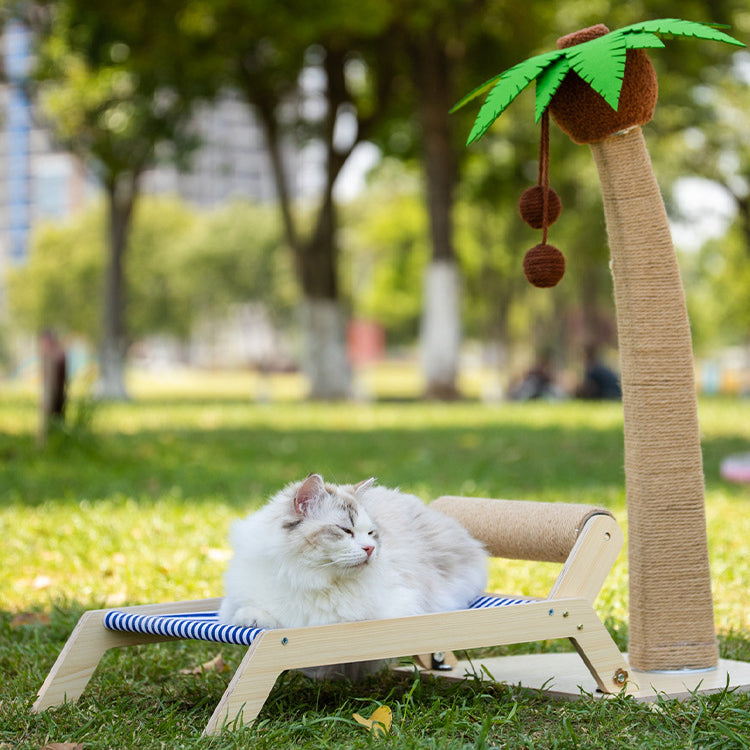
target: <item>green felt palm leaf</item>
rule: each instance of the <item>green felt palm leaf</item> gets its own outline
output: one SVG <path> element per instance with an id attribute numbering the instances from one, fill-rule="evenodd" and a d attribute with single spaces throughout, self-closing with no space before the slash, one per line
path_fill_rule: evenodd
<path id="1" fill-rule="evenodd" d="M 719 30 L 716 24 L 705 24 L 673 18 L 668 19 L 657 19 L 638 23 L 620 29 L 618 33 L 629 34 L 642 31 L 667 35 L 693 37 L 708 40 L 718 41 L 738 46 L 746 46 L 742 42 Z"/>
<path id="2" fill-rule="evenodd" d="M 490 79 L 473 90 L 463 98 L 448 111 L 452 114 L 474 99 L 480 96 L 491 89 L 506 72 L 504 72 Z"/>
<path id="3" fill-rule="evenodd" d="M 545 68 L 540 75 L 537 76 L 536 85 L 535 112 L 535 121 L 539 122 L 544 112 L 549 105 L 551 98 L 557 90 L 564 77 L 570 68 L 569 60 L 563 55 Z"/>
<path id="4" fill-rule="evenodd" d="M 634 31 L 634 32 L 623 34 L 625 45 L 628 49 L 659 48 L 664 48 L 665 44 L 654 34 L 649 32 L 640 32 Z"/>
<path id="5" fill-rule="evenodd" d="M 478 114 L 467 142 L 469 144 L 479 139 L 489 128 L 509 104 L 549 65 L 556 59 L 563 55 L 563 51 L 554 51 L 530 58 L 511 68 L 501 75 L 494 87 L 490 92 Z"/>
<path id="6" fill-rule="evenodd" d="M 671 18 L 646 21 L 628 26 L 594 39 L 564 49 L 546 53 L 527 59 L 476 88 L 452 108 L 452 112 L 484 93 L 490 91 L 478 114 L 466 145 L 479 140 L 505 109 L 532 81 L 536 79 L 535 117 L 538 122 L 568 71 L 573 70 L 607 101 L 614 110 L 618 108 L 628 49 L 659 48 L 666 46 L 656 35 L 683 36 L 723 42 L 739 46 L 746 45 L 711 25 Z"/>
<path id="7" fill-rule="evenodd" d="M 621 35 L 614 33 L 603 36 L 582 44 L 576 45 L 567 49 L 569 61 L 572 69 L 598 93 L 602 96 L 613 109 L 617 109 L 625 69 L 626 55 L 625 41 Z"/>

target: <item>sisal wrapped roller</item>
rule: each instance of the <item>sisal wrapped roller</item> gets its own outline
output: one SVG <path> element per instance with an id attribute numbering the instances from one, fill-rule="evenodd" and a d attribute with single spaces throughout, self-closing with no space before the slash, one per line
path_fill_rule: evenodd
<path id="1" fill-rule="evenodd" d="M 444 496 L 431 503 L 431 507 L 459 521 L 472 535 L 483 543 L 491 556 L 507 558 L 551 562 L 565 562 L 581 530 L 588 519 L 599 514 L 612 515 L 608 510 L 594 506 L 568 503 L 550 503 L 450 496 Z"/>

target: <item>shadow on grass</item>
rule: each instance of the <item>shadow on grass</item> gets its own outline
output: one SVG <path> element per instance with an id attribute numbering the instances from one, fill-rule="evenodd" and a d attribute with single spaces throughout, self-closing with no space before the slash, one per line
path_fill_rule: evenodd
<path id="1" fill-rule="evenodd" d="M 499 421 L 495 424 L 417 427 L 402 426 L 365 428 L 342 425 L 320 427 L 220 426 L 209 429 L 143 427 L 133 434 L 109 432 L 52 435 L 47 449 L 39 450 L 31 436 L 0 436 L 0 502 L 36 505 L 52 500 L 90 500 L 123 496 L 145 502 L 170 494 L 194 501 L 218 501 L 242 508 L 252 507 L 286 484 L 315 471 L 336 482 L 350 482 L 376 475 L 380 483 L 431 497 L 449 493 L 525 499 L 577 501 L 613 505 L 624 501 L 624 483 L 621 427 L 553 426 L 527 426 Z M 708 485 L 720 484 L 719 465 L 724 456 L 747 448 L 744 439 L 721 436 L 703 441 L 704 463 Z"/>
<path id="2" fill-rule="evenodd" d="M 335 482 L 350 482 L 376 475 L 380 483 L 431 497 L 443 494 L 465 494 L 517 498 L 560 499 L 611 504 L 620 497 L 623 480 L 620 431 L 599 429 L 550 427 L 544 429 L 514 425 L 459 427 L 348 429 L 283 429 L 245 427 L 206 429 L 146 429 L 132 435 L 111 433 L 51 441 L 46 451 L 38 450 L 30 436 L 10 439 L 0 435 L 0 454 L 4 465 L 0 501 L 37 505 L 50 500 L 95 500 L 119 495 L 146 502 L 171 493 L 193 501 L 217 501 L 243 507 L 260 501 L 283 486 L 314 471 Z"/>

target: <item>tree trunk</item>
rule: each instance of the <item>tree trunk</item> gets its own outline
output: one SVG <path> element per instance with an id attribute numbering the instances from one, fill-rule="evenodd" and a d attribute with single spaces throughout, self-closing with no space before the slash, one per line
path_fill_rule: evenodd
<path id="1" fill-rule="evenodd" d="M 264 126 L 286 239 L 294 256 L 298 278 L 303 292 L 302 318 L 303 354 L 302 368 L 310 382 L 310 399 L 347 399 L 351 397 L 351 371 L 347 356 L 344 317 L 340 304 L 337 274 L 338 259 L 336 214 L 333 196 L 333 187 L 340 171 L 354 147 L 354 142 L 340 152 L 333 141 L 338 107 L 348 100 L 343 74 L 344 54 L 327 49 L 324 63 L 327 79 L 328 112 L 324 129 L 324 145 L 326 149 L 326 177 L 312 235 L 303 239 L 295 226 L 292 199 L 282 158 L 281 135 L 276 112 L 279 103 L 253 95 L 252 80 L 247 85 L 248 100 L 254 103 Z"/>
<path id="2" fill-rule="evenodd" d="M 346 352 L 344 318 L 337 300 L 305 296 L 302 309 L 303 357 L 302 367 L 310 383 L 310 398 L 321 400 L 335 400 L 351 398 L 351 370 Z"/>
<path id="3" fill-rule="evenodd" d="M 435 260 L 428 266 L 425 277 L 420 339 L 422 369 L 426 382 L 426 397 L 449 400 L 457 397 L 456 378 L 457 380 L 460 342 L 460 309 L 459 274 L 455 262 L 443 260 Z"/>
<path id="4" fill-rule="evenodd" d="M 111 180 L 106 186 L 109 214 L 108 236 L 109 254 L 105 272 L 103 304 L 103 326 L 100 344 L 100 360 L 99 379 L 96 390 L 99 398 L 115 400 L 126 399 L 127 393 L 124 382 L 124 367 L 128 341 L 125 322 L 126 294 L 124 279 L 124 260 L 128 239 L 133 207 L 137 191 L 137 177 L 126 175 Z"/>
<path id="5" fill-rule="evenodd" d="M 625 444 L 625 465 L 629 528 L 630 622 L 630 665 L 639 670 L 671 670 L 716 667 L 718 660 L 713 614 L 704 503 L 704 490 L 691 339 L 682 284 L 663 203 L 639 126 L 591 145 L 601 181 L 612 262 L 622 377 Z"/>
<path id="6" fill-rule="evenodd" d="M 460 320 L 459 291 L 460 279 L 453 242 L 453 201 L 456 178 L 456 159 L 451 136 L 448 112 L 453 104 L 450 87 L 450 62 L 445 49 L 435 37 L 427 34 L 412 47 L 412 61 L 418 95 L 418 110 L 423 132 L 426 190 L 433 260 L 426 273 L 424 284 L 423 315 L 420 335 L 422 343 L 422 364 L 427 397 L 454 398 L 458 395 L 456 382 L 459 366 Z M 432 296 L 446 293 L 448 297 Z"/>
<path id="7" fill-rule="evenodd" d="M 332 191 L 328 191 L 319 212 L 317 225 L 314 234 L 301 248 L 298 259 L 304 296 L 303 313 L 303 368 L 310 382 L 310 398 L 325 400 L 351 398 L 351 369 L 348 361 L 344 318 L 338 294 L 335 208 L 333 202 Z"/>

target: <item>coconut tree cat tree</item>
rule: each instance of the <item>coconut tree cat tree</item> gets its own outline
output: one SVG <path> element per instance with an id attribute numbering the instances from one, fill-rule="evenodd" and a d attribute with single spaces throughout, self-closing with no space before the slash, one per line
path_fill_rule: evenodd
<path id="1" fill-rule="evenodd" d="M 489 91 L 467 142 L 477 141 L 521 91 L 536 81 L 536 120 L 542 122 L 539 184 L 524 193 L 519 209 L 529 225 L 544 229 L 543 241 L 528 253 L 523 266 L 529 280 L 540 287 L 557 284 L 565 268 L 561 252 L 547 243 L 547 228 L 559 212 L 559 202 L 548 184 L 545 147 L 549 114 L 574 143 L 590 145 L 599 174 L 609 238 L 619 340 L 623 394 L 626 486 L 629 527 L 630 619 L 629 660 L 633 670 L 713 670 L 718 664 L 704 506 L 704 490 L 691 341 L 683 289 L 664 207 L 640 127 L 652 118 L 657 96 L 656 74 L 644 49 L 664 47 L 659 35 L 681 35 L 745 46 L 714 26 L 675 19 L 659 19 L 631 25 L 612 32 L 601 24 L 558 39 L 558 49 L 528 59 L 492 79 L 465 97 L 456 108 Z"/>

